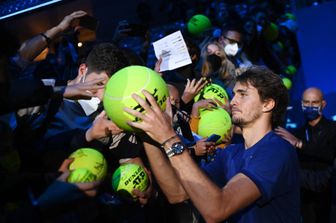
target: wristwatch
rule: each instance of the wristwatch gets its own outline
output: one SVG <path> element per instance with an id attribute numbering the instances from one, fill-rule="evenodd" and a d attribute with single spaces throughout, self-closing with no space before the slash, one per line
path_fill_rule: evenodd
<path id="1" fill-rule="evenodd" d="M 187 147 L 182 143 L 181 142 L 178 142 L 174 143 L 167 151 L 166 149 L 166 153 L 169 158 L 173 156 L 181 154 Z"/>

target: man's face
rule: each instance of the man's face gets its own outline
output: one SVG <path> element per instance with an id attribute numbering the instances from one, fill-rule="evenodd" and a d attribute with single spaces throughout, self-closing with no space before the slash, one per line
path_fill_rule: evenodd
<path id="1" fill-rule="evenodd" d="M 254 123 L 262 114 L 262 108 L 263 104 L 260 99 L 260 97 L 256 88 L 249 84 L 242 84 L 237 82 L 233 90 L 234 96 L 230 103 L 232 111 L 232 119 L 233 123 L 241 127 L 245 127 L 250 125 Z"/>
<path id="2" fill-rule="evenodd" d="M 322 96 L 318 91 L 312 90 L 308 90 L 304 92 L 302 100 L 302 104 L 303 106 L 307 106 L 312 107 L 310 106 L 317 107 L 323 107 L 323 100 Z"/>
<path id="3" fill-rule="evenodd" d="M 222 35 L 219 40 L 219 41 L 223 46 L 224 47 L 229 44 L 232 44 L 237 43 L 239 48 L 241 47 L 241 43 L 242 37 L 240 33 L 235 31 L 228 31 Z"/>
<path id="4" fill-rule="evenodd" d="M 107 81 L 108 83 L 109 78 L 106 72 L 103 72 L 105 71 L 99 73 L 93 72 L 85 75 L 84 83 L 85 82 L 89 82 L 94 80 L 98 78 L 104 78 L 104 79 L 101 83 L 101 84 L 106 85 Z M 97 96 L 101 101 L 103 100 L 104 90 L 105 89 L 99 89 L 97 90 L 92 92 L 96 98 Z"/>

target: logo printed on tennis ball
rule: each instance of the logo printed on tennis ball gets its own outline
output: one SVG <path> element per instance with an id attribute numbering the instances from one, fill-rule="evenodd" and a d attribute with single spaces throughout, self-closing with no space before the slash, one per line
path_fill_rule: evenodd
<path id="1" fill-rule="evenodd" d="M 194 35 L 198 35 L 210 28 L 211 28 L 211 22 L 207 16 L 200 14 L 196 14 L 198 15 L 195 15 L 188 21 L 187 26 L 189 33 Z"/>
<path id="2" fill-rule="evenodd" d="M 144 66 L 130 66 L 120 70 L 112 75 L 105 87 L 105 91 L 103 100 L 104 108 L 109 118 L 121 128 L 127 131 L 138 131 L 127 124 L 128 121 L 140 121 L 139 119 L 125 112 L 123 107 L 128 107 L 141 112 L 145 110 L 130 96 L 134 93 L 138 94 L 140 97 L 145 98 L 141 91 L 144 89 L 151 93 L 163 111 L 165 109 L 168 96 L 168 89 L 166 84 L 162 77 L 154 71 Z"/>
<path id="3" fill-rule="evenodd" d="M 208 137 L 213 134 L 216 134 L 221 136 L 221 138 L 216 143 L 220 143 L 223 138 L 228 134 L 231 129 L 232 125 L 231 117 L 227 111 L 221 108 L 216 108 L 218 109 L 210 110 L 205 110 L 201 111 L 200 116 L 200 118 L 198 126 L 198 135 L 202 136 L 203 137 Z"/>
<path id="4" fill-rule="evenodd" d="M 68 158 L 74 158 L 74 161 L 70 164 L 69 169 L 72 172 L 68 178 L 68 182 L 73 182 L 78 180 L 82 180 L 85 182 L 90 182 L 103 179 L 105 177 L 107 170 L 107 163 L 103 155 L 98 151 L 94 149 L 88 148 L 81 148 L 72 153 Z"/>
<path id="5" fill-rule="evenodd" d="M 225 104 L 229 99 L 228 100 L 228 95 L 224 88 L 216 84 L 210 84 L 203 88 L 203 89 L 199 94 L 194 97 L 194 101 L 197 102 L 200 100 L 205 99 L 210 99 L 217 98 L 221 103 Z"/>
<path id="6" fill-rule="evenodd" d="M 142 166 L 136 164 L 130 163 L 125 163 L 118 167 L 114 173 L 113 172 L 112 181 L 112 188 L 122 196 L 126 198 L 132 198 L 136 197 L 132 194 L 133 189 L 137 189 L 143 192 L 147 189 L 149 183 L 147 174 Z"/>
<path id="7" fill-rule="evenodd" d="M 68 182 L 73 183 L 77 183 L 82 182 L 80 183 L 91 182 L 96 181 L 96 175 L 92 174 L 91 171 L 88 170 L 83 168 L 79 168 L 72 171 L 71 172 L 67 179 Z"/>

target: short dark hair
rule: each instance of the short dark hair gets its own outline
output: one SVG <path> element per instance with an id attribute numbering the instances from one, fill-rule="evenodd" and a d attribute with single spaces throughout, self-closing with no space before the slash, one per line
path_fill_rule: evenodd
<path id="1" fill-rule="evenodd" d="M 85 62 L 88 68 L 88 73 L 95 72 L 99 73 L 105 71 L 110 78 L 115 72 L 127 66 L 129 66 L 129 63 L 123 52 L 116 46 L 110 43 L 100 43 L 93 48 L 89 54 Z"/>
<path id="2" fill-rule="evenodd" d="M 289 98 L 288 91 L 284 85 L 280 77 L 267 68 L 262 66 L 253 66 L 249 68 L 239 76 L 237 77 L 236 81 L 245 84 L 249 84 L 256 88 L 260 97 L 261 101 L 265 101 L 269 99 L 273 99 L 275 101 L 275 105 L 272 111 L 272 115 L 271 119 L 272 125 L 272 129 L 282 124 L 284 119 L 285 113 L 287 109 Z"/>

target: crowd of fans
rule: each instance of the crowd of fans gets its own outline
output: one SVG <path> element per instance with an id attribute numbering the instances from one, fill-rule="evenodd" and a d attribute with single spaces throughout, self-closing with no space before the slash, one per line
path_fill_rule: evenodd
<path id="1" fill-rule="evenodd" d="M 291 79 L 300 67 L 300 56 L 296 39 L 297 24 L 288 4 L 278 1 L 197 1 L 191 6 L 181 1 L 162 1 L 161 8 L 169 11 L 171 23 L 160 27 L 150 27 L 146 3 L 137 8 L 141 16 L 143 31 L 135 45 L 126 21 L 121 19 L 110 42 L 93 41 L 79 47 L 77 38 L 79 26 L 73 22 L 87 15 L 85 11 L 76 11 L 68 15 L 57 25 L 19 44 L 15 41 L 15 37 L 4 30 L 5 41 L 1 41 L 0 52 L 0 122 L 1 126 L 0 155 L 0 222 L 201 222 L 205 221 L 242 222 L 313 222 L 328 223 L 332 202 L 336 202 L 335 193 L 332 189 L 333 164 L 336 154 L 336 124 L 323 117 L 322 111 L 326 104 L 321 91 L 316 88 L 307 89 L 303 94 L 302 103 L 303 111 L 307 118 L 307 125 L 294 134 L 281 127 L 288 100 L 288 93 L 280 78 Z M 155 108 L 152 97 L 145 92 L 147 101 L 134 97 L 146 110 L 149 117 L 155 118 L 157 126 L 152 128 L 149 121 L 144 121 L 136 127 L 142 128 L 148 135 L 125 132 L 108 119 L 102 104 L 105 84 L 116 71 L 131 65 L 146 66 L 156 71 L 166 81 L 169 91 L 169 103 L 174 115 L 172 127 L 163 114 L 155 114 L 146 103 Z M 179 143 L 180 139 L 185 144 L 194 163 L 205 170 L 218 187 L 223 187 L 223 200 L 228 199 L 225 190 L 232 192 L 237 184 L 232 178 L 248 188 L 247 192 L 236 195 L 237 201 L 232 200 L 232 209 L 210 214 L 216 204 L 206 200 L 202 201 L 207 195 L 196 193 L 175 159 L 162 156 L 161 152 L 150 147 L 174 145 L 169 142 Z M 256 143 L 264 148 L 274 143 L 274 148 L 284 150 L 278 154 L 274 152 L 269 156 L 289 163 L 283 169 L 289 168 L 289 173 L 274 167 L 278 162 L 259 160 L 270 166 L 268 172 L 264 172 L 266 180 L 256 172 L 245 169 L 246 162 L 239 165 L 245 172 L 227 170 L 226 182 L 217 182 L 213 163 L 225 162 L 220 158 L 240 149 L 233 146 L 245 142 L 246 151 Z M 67 183 L 68 165 L 72 162 L 67 158 L 74 150 L 85 147 L 93 148 L 102 152 L 108 162 L 108 175 L 105 180 L 86 183 Z M 150 184 L 145 192 L 135 191 L 136 201 L 125 200 L 113 191 L 111 185 L 111 174 L 120 164 L 125 162 L 136 163 L 145 167 L 150 179 Z M 155 58 L 151 43 L 177 30 L 182 31 L 192 63 L 173 70 L 160 72 L 161 58 Z M 233 126 L 218 142 L 208 141 L 206 137 L 195 141 L 191 132 L 197 133 L 201 109 L 213 110 L 219 107 L 232 116 Z M 267 124 L 253 127 L 258 133 L 265 128 L 265 134 L 256 141 L 247 134 L 249 127 L 234 118 L 239 112 L 238 104 L 245 93 L 259 98 L 250 109 L 261 110 Z M 212 26 L 197 35 L 190 32 L 186 25 L 191 16 L 201 13 L 210 19 Z M 223 88 L 228 95 L 226 101 L 222 102 L 214 98 L 201 98 L 195 103 L 194 99 L 208 84 L 216 84 Z M 290 194 L 284 200 L 277 201 L 282 209 L 278 212 L 268 207 L 266 218 L 255 209 L 268 206 L 284 194 Z M 203 180 L 205 188 L 209 188 L 209 199 L 220 193 L 213 184 Z M 204 176 L 195 171 L 196 167 L 186 159 L 186 166 L 190 167 L 190 174 L 202 180 Z M 43 60 L 36 62 L 35 58 L 46 48 L 49 52 Z M 301 174 L 301 207 L 299 203 L 299 174 Z M 263 186 L 261 180 L 275 181 Z M 281 213 L 287 208 L 293 208 L 288 213 Z M 259 117 L 257 113 L 251 118 L 256 121 Z M 268 139 L 259 143 L 264 136 Z M 167 164 L 170 158 L 172 167 Z M 252 166 L 260 171 L 261 167 Z"/>

